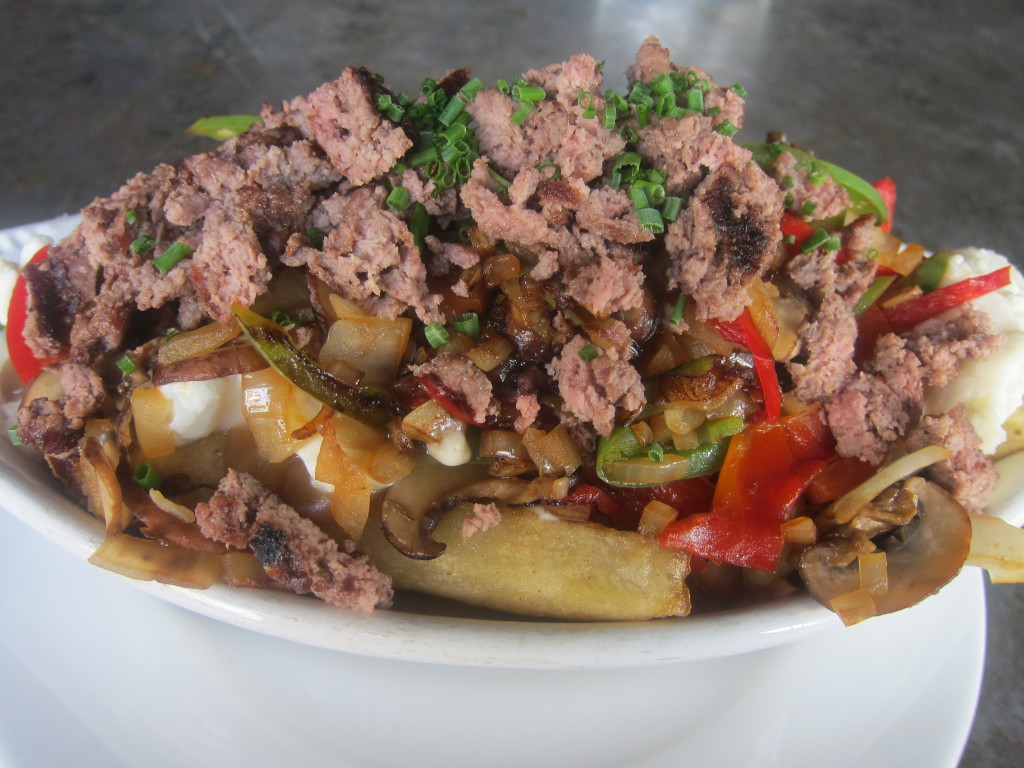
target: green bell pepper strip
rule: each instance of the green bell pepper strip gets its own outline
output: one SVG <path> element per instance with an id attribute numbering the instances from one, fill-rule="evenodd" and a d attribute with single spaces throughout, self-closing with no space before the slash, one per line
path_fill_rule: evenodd
<path id="1" fill-rule="evenodd" d="M 649 462 L 653 471 L 663 462 L 655 462 L 649 455 L 650 446 L 643 444 L 628 425 L 614 429 L 610 435 L 601 439 L 598 445 L 595 463 L 595 470 L 599 478 L 608 484 L 621 487 L 645 487 L 663 484 L 659 482 L 623 482 L 609 476 L 610 465 L 616 462 L 626 460 L 640 460 Z M 693 478 L 714 473 L 722 467 L 730 438 L 726 437 L 713 442 L 703 444 L 693 449 L 681 450 L 667 447 L 663 452 L 664 457 L 677 456 L 688 460 L 688 465 L 685 474 L 682 478 L 671 478 L 675 480 Z"/>
<path id="2" fill-rule="evenodd" d="M 353 388 L 340 381 L 318 366 L 292 344 L 285 330 L 275 323 L 239 305 L 234 305 L 232 309 L 244 334 L 272 367 L 295 385 L 329 407 L 374 427 L 382 426 L 401 413 L 399 405 L 389 394 L 379 391 L 372 392 Z"/>
<path id="3" fill-rule="evenodd" d="M 851 207 L 857 214 L 872 213 L 880 225 L 885 223 L 890 217 L 888 206 L 882 196 L 874 186 L 858 176 L 840 167 L 817 158 L 784 142 L 774 143 L 746 143 L 742 145 L 753 153 L 755 162 L 770 175 L 776 159 L 787 150 L 796 158 L 796 167 L 800 170 L 808 172 L 819 171 L 825 173 L 846 190 L 851 202 Z"/>

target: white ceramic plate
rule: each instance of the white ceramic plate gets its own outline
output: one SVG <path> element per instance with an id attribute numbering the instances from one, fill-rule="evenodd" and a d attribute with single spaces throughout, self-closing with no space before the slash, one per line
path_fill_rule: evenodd
<path id="1" fill-rule="evenodd" d="M 270 591 L 238 590 L 219 585 L 204 591 L 182 589 L 153 582 L 129 582 L 178 606 L 251 630 L 310 645 L 381 658 L 469 665 L 568 669 L 622 667 L 717 658 L 773 647 L 840 625 L 835 616 L 804 595 L 765 605 L 707 615 L 640 623 L 582 623 L 464 618 L 385 610 L 367 615 L 338 610 L 316 600 Z M 104 536 L 99 522 L 63 497 L 44 465 L 27 449 L 14 447 L 0 442 L 0 505 L 82 560 L 92 553 Z M 0 233 L 0 257 L 15 261 L 21 244 L 34 232 L 59 237 L 75 225 L 75 217 L 66 218 Z M 1024 509 L 1024 496 L 1013 493 L 1019 472 L 1005 471 L 1000 508 L 1019 517 Z"/>
<path id="2" fill-rule="evenodd" d="M 628 669 L 536 670 L 418 664 L 331 652 L 240 629 L 152 599 L 123 578 L 93 567 L 57 547 L 7 515 L 0 515 L 0 617 L 0 764 L 7 768 L 71 765 L 81 768 L 202 768 L 324 765 L 348 768 L 487 766 L 494 768 L 674 768 L 678 766 L 782 768 L 955 767 L 971 723 L 981 678 L 985 620 L 981 575 L 971 570 L 915 609 L 771 649 L 729 658 Z"/>

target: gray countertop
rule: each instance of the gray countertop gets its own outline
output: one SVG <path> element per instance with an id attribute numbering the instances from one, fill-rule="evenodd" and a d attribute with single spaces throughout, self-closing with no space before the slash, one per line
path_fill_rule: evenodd
<path id="1" fill-rule="evenodd" d="M 0 0 L 0 179 L 0 228 L 45 219 L 80 208 L 98 194 L 109 194 L 134 172 L 208 148 L 207 142 L 182 132 L 200 114 L 254 113 L 262 100 L 274 103 L 309 91 L 353 63 L 384 73 L 398 89 L 413 91 L 422 77 L 467 64 L 485 81 L 513 77 L 527 68 L 562 60 L 582 50 L 604 59 L 611 85 L 624 85 L 623 71 L 644 36 L 656 32 L 680 63 L 700 65 L 722 83 L 742 82 L 749 92 L 745 137 L 757 138 L 771 128 L 870 179 L 890 175 L 900 186 L 895 233 L 929 247 L 984 245 L 1024 262 L 1024 135 L 1019 98 L 1024 86 L 1024 6 L 1011 0 L 917 0 L 913 2 L 828 0 L 706 0 L 697 2 L 584 0 L 557 3 L 436 0 L 404 3 L 241 0 L 159 2 L 115 0 Z M 1024 588 L 990 586 L 988 656 L 978 714 L 961 765 L 982 768 L 1021 765 L 1024 743 Z"/>

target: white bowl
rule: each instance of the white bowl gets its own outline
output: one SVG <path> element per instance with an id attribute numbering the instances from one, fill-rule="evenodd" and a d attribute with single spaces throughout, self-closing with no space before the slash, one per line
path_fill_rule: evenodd
<path id="1" fill-rule="evenodd" d="M 381 611 L 366 615 L 334 608 L 314 599 L 273 591 L 237 589 L 217 584 L 207 590 L 193 590 L 142 581 L 132 583 L 163 600 L 234 625 L 305 644 L 374 657 L 462 665 L 568 669 L 623 667 L 718 658 L 782 645 L 825 630 L 842 628 L 838 618 L 804 594 L 769 603 L 690 617 L 626 623 L 557 621 L 474 618 L 470 609 L 462 617 L 401 610 Z M 101 522 L 64 497 L 44 463 L 28 448 L 11 445 L 0 441 L 0 505 L 50 540 L 83 559 L 92 554 L 104 537 Z M 1002 479 L 993 496 L 993 512 L 1019 525 L 1024 518 L 1024 493 L 1021 488 L 1024 453 L 1000 462 Z M 0 232 L 0 256 L 13 260 L 11 251 L 33 231 L 60 237 L 76 220 L 67 216 L 56 227 L 49 223 Z"/>

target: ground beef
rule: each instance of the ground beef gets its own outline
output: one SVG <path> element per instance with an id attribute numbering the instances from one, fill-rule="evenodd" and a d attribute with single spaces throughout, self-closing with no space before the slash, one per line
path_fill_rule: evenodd
<path id="1" fill-rule="evenodd" d="M 489 417 L 496 416 L 499 409 L 493 395 L 493 387 L 485 373 L 470 360 L 462 355 L 442 354 L 420 365 L 410 366 L 411 372 L 418 377 L 429 376 L 435 377 L 447 391 L 453 394 L 460 403 L 465 406 L 475 422 L 479 424 L 485 423 Z"/>
<path id="2" fill-rule="evenodd" d="M 286 111 L 301 113 L 300 128 L 306 131 L 326 153 L 335 167 L 354 185 L 363 185 L 387 172 L 412 146 L 412 141 L 403 128 L 384 117 L 374 104 L 375 94 L 387 91 L 377 78 L 366 69 L 347 68 L 338 80 L 322 85 L 306 98 L 298 98 L 286 106 Z"/>
<path id="3" fill-rule="evenodd" d="M 76 451 L 79 440 L 83 433 L 83 422 L 79 420 L 71 420 L 66 417 L 59 402 L 44 398 L 37 398 L 19 408 L 16 419 L 16 434 L 21 442 L 32 447 L 49 456 L 65 457 Z"/>
<path id="4" fill-rule="evenodd" d="M 892 444 L 905 435 L 910 427 L 917 422 L 927 386 L 942 386 L 956 377 L 960 361 L 967 359 L 984 359 L 994 351 L 1001 341 L 1001 336 L 990 334 L 991 322 L 986 314 L 965 307 L 948 316 L 926 321 L 904 335 L 885 334 L 877 342 L 873 356 L 837 395 L 825 402 L 826 415 L 841 455 L 857 457 L 874 465 L 882 462 Z"/>
<path id="5" fill-rule="evenodd" d="M 713 129 L 712 118 L 702 115 L 688 114 L 678 120 L 663 118 L 640 130 L 637 150 L 645 160 L 666 173 L 667 179 L 664 186 L 668 194 L 686 196 L 709 173 L 714 172 L 726 164 L 741 168 L 752 160 L 752 153 Z M 780 205 L 783 195 L 776 185 L 772 182 L 773 189 L 779 193 Z"/>
<path id="6" fill-rule="evenodd" d="M 566 409 L 582 421 L 590 422 L 598 433 L 605 436 L 611 433 L 616 421 L 616 409 L 632 412 L 642 407 L 646 401 L 640 375 L 620 350 L 614 348 L 600 350 L 594 359 L 586 360 L 580 353 L 589 343 L 585 337 L 576 335 L 565 344 L 560 355 L 551 362 L 547 370 L 556 381 Z"/>
<path id="7" fill-rule="evenodd" d="M 488 530 L 498 525 L 501 520 L 501 512 L 493 502 L 488 504 L 477 503 L 473 504 L 473 514 L 464 520 L 461 529 L 462 538 L 468 538 L 477 533 Z"/>
<path id="8" fill-rule="evenodd" d="M 777 187 L 755 163 L 740 166 L 726 164 L 711 172 L 696 189 L 690 202 L 676 221 L 669 225 L 665 243 L 672 260 L 668 272 L 669 286 L 694 297 L 697 319 L 733 319 L 739 315 L 748 302 L 747 285 L 763 276 L 772 262 L 781 237 L 779 223 L 782 211 L 781 195 Z"/>
<path id="9" fill-rule="evenodd" d="M 334 195 L 323 202 L 321 208 L 324 218 L 333 228 L 323 242 L 322 250 L 309 246 L 300 247 L 284 258 L 290 266 L 306 265 L 312 274 L 322 280 L 342 297 L 358 302 L 375 315 L 394 318 L 411 306 L 424 323 L 441 321 L 440 296 L 428 292 L 426 267 L 407 224 L 388 209 L 385 203 L 388 191 L 382 186 L 370 185 Z"/>
<path id="10" fill-rule="evenodd" d="M 854 354 L 858 330 L 853 308 L 872 280 L 876 270 L 874 263 L 869 261 L 849 261 L 841 265 L 837 263 L 837 252 L 812 251 L 792 258 L 784 267 L 792 282 L 804 291 L 810 307 L 810 315 L 797 331 L 802 345 L 801 359 L 787 363 L 787 368 L 793 381 L 795 394 L 806 403 L 820 401 L 835 395 L 855 372 Z"/>
<path id="11" fill-rule="evenodd" d="M 807 214 L 809 219 L 820 220 L 835 216 L 845 211 L 850 205 L 849 197 L 845 189 L 828 176 L 816 183 L 812 182 L 809 172 L 797 168 L 797 160 L 791 152 L 785 151 L 778 156 L 772 169 L 772 175 L 780 186 L 793 200 L 789 208 L 800 212 L 809 204 L 812 208 Z"/>
<path id="12" fill-rule="evenodd" d="M 196 506 L 195 515 L 203 535 L 237 549 L 247 549 L 253 552 L 272 578 L 298 594 L 311 593 L 336 606 L 366 611 L 389 606 L 393 596 L 390 578 L 373 567 L 364 557 L 355 555 L 353 545 L 348 541 L 341 548 L 312 522 L 302 517 L 249 474 L 228 470 L 211 499 Z"/>
<path id="13" fill-rule="evenodd" d="M 982 513 L 986 506 L 986 498 L 998 479 L 998 475 L 990 458 L 984 455 L 980 448 L 980 439 L 968 419 L 963 405 L 959 404 L 947 413 L 926 415 L 907 437 L 905 446 L 909 452 L 930 445 L 940 445 L 949 449 L 954 454 L 950 459 L 931 466 L 926 472 L 928 478 L 947 490 L 970 511 Z"/>

